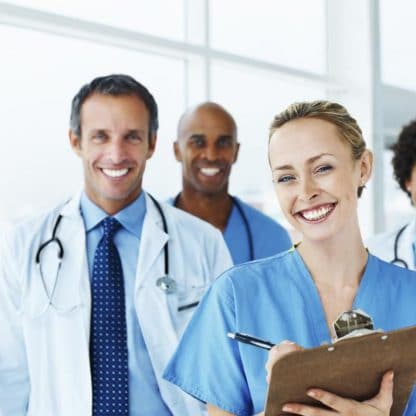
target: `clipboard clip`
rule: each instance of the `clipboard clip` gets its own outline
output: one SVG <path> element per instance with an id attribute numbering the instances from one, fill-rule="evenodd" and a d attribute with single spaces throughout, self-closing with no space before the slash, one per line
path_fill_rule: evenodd
<path id="1" fill-rule="evenodd" d="M 380 329 L 374 329 L 374 324 L 370 315 L 359 309 L 354 309 L 348 311 L 342 312 L 332 324 L 336 337 L 333 341 L 333 344 L 346 339 L 359 336 L 363 336 L 378 332 L 383 333 L 384 331 Z M 328 350 L 333 351 L 334 347 L 333 346 L 328 348 Z"/>

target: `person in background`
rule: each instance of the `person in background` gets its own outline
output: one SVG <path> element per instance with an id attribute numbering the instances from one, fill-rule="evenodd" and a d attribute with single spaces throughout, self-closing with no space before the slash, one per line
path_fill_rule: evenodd
<path id="1" fill-rule="evenodd" d="M 179 121 L 177 133 L 177 139 L 174 143 L 175 158 L 182 164 L 182 190 L 176 197 L 169 200 L 173 205 L 208 222 L 223 232 L 224 238 L 230 251 L 234 264 L 238 264 L 272 255 L 290 248 L 291 244 L 288 234 L 282 226 L 269 217 L 228 193 L 229 182 L 232 166 L 237 160 L 240 145 L 237 140 L 237 126 L 232 116 L 221 106 L 212 102 L 205 102 L 190 109 L 183 114 Z"/>
<path id="2" fill-rule="evenodd" d="M 187 328 L 172 359 L 164 373 L 165 378 L 208 405 L 208 414 L 218 416 L 235 415 L 240 416 L 263 415 L 267 388 L 265 363 L 269 371 L 280 356 L 279 349 L 285 353 L 328 343 L 335 337 L 335 329 L 331 324 L 345 311 L 360 309 L 373 319 L 374 327 L 391 330 L 416 324 L 416 279 L 415 273 L 387 263 L 368 253 L 364 245 L 359 226 L 357 207 L 359 197 L 372 172 L 372 153 L 367 149 L 359 125 L 340 104 L 324 101 L 294 103 L 275 117 L 270 127 L 269 160 L 275 189 L 282 211 L 291 225 L 303 235 L 302 242 L 292 249 L 268 258 L 236 266 L 217 278 L 203 299 Z M 372 398 L 363 402 L 337 396 L 316 386 L 306 393 L 326 406 L 327 409 L 295 403 L 286 403 L 281 412 L 307 416 L 351 415 L 362 416 L 388 416 L 392 404 L 393 374 L 388 370 L 382 377 L 379 392 Z M 271 349 L 269 357 L 265 350 L 241 343 L 227 337 L 228 332 L 244 333 L 279 344 Z M 416 410 L 416 395 L 413 391 L 405 416 L 415 415 Z"/>
<path id="3" fill-rule="evenodd" d="M 376 235 L 371 238 L 367 241 L 367 245 L 370 252 L 386 261 L 391 262 L 399 266 L 415 270 L 416 266 L 416 217 L 411 222 L 401 226 L 397 229 Z M 416 119 L 404 127 L 401 132 L 396 143 L 392 146 L 393 154 L 392 162 L 395 179 L 400 187 L 408 196 L 413 207 L 416 202 Z"/>
<path id="4" fill-rule="evenodd" d="M 231 259 L 220 232 L 210 225 L 167 204 L 161 204 L 141 188 L 147 161 L 155 151 L 158 122 L 157 104 L 150 92 L 141 84 L 128 75 L 111 75 L 97 78 L 82 87 L 72 101 L 69 138 L 71 147 L 82 162 L 85 185 L 80 193 L 44 215 L 22 221 L 3 239 L 0 251 L 0 414 L 6 416 L 40 415 L 45 416 L 99 416 L 103 415 L 132 416 L 192 416 L 205 414 L 201 404 L 162 379 L 161 374 L 201 296 L 218 274 L 231 266 Z"/>

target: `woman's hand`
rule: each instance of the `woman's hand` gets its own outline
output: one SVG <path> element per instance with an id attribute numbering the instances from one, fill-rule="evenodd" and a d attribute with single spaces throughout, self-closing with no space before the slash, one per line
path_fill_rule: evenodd
<path id="1" fill-rule="evenodd" d="M 371 399 L 366 401 L 360 402 L 350 399 L 341 397 L 326 391 L 316 388 L 311 389 L 307 391 L 307 395 L 327 406 L 330 410 L 302 404 L 298 403 L 289 403 L 285 404 L 282 410 L 289 413 L 305 416 L 328 416 L 333 415 L 356 416 L 389 416 L 393 401 L 393 371 L 388 371 L 383 376 L 378 394 Z M 276 361 L 288 354 L 295 351 L 301 351 L 303 348 L 292 342 L 288 341 L 284 341 L 270 349 L 266 365 L 267 377 L 266 377 L 268 384 L 270 381 L 271 371 Z"/>
<path id="2" fill-rule="evenodd" d="M 350 399 L 344 398 L 323 390 L 314 388 L 309 390 L 306 394 L 330 408 L 331 410 L 322 409 L 308 405 L 296 403 L 288 403 L 283 406 L 282 410 L 293 414 L 305 416 L 328 416 L 333 415 L 356 416 L 386 416 L 390 415 L 390 411 L 393 401 L 393 371 L 388 371 L 383 376 L 378 394 L 371 399 L 366 401 L 360 402 Z"/>
<path id="3" fill-rule="evenodd" d="M 269 385 L 271 375 L 271 371 L 275 362 L 282 358 L 284 356 L 290 353 L 296 351 L 300 351 L 304 349 L 293 342 L 285 340 L 271 348 L 269 352 L 268 359 L 265 366 L 267 372 L 266 379 Z"/>

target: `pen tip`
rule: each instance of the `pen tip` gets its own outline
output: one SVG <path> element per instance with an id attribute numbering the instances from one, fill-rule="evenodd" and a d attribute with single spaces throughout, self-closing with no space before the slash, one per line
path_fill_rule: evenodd
<path id="1" fill-rule="evenodd" d="M 235 339 L 235 334 L 230 332 L 229 333 L 228 331 L 227 336 L 233 339 Z"/>

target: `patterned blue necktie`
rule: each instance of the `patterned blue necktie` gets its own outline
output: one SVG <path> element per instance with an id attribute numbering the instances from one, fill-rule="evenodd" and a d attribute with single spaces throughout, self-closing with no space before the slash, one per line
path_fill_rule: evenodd
<path id="1" fill-rule="evenodd" d="M 91 289 L 92 299 L 90 348 L 93 394 L 93 416 L 110 415 L 128 415 L 129 410 L 128 387 L 128 362 L 127 341 L 124 286 L 122 268 L 119 253 L 113 241 L 114 236 L 121 226 L 117 220 L 111 217 L 106 217 L 102 223 L 104 234 L 97 247 L 94 258 Z"/>

